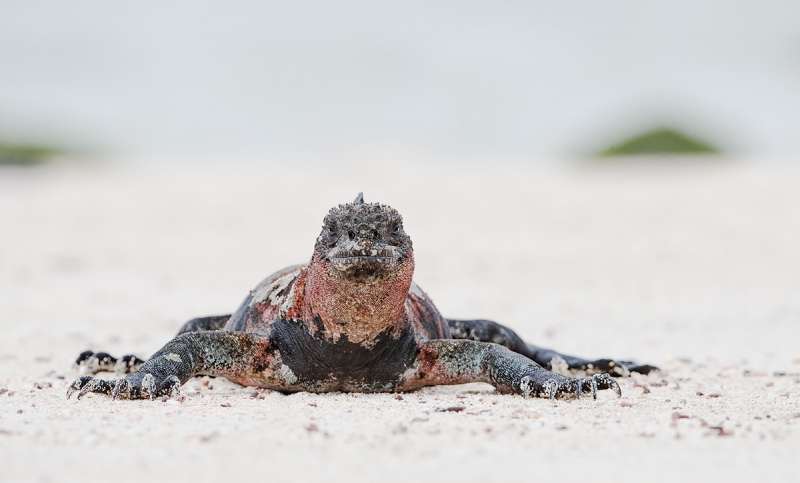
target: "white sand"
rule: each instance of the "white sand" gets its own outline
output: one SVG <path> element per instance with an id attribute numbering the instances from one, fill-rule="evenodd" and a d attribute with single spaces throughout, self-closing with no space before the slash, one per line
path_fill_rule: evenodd
<path id="1" fill-rule="evenodd" d="M 800 167 L 777 163 L 687 163 L 676 167 L 556 168 L 523 160 L 397 162 L 422 156 L 360 156 L 321 164 L 271 159 L 228 166 L 223 160 L 193 164 L 101 167 L 62 165 L 30 170 L 0 168 L 0 387 L 10 390 L 0 397 L 0 481 L 142 481 L 147 478 L 201 481 L 294 481 L 316 479 L 360 481 L 678 481 L 796 481 L 800 443 Z M 417 280 L 445 314 L 455 317 L 490 317 L 511 326 L 530 341 L 582 356 L 630 358 L 663 366 L 663 374 L 622 380 L 623 399 L 602 392 L 597 401 L 548 401 L 496 395 L 485 385 L 433 388 L 406 395 L 297 394 L 250 397 L 253 391 L 219 379 L 196 379 L 184 386 L 185 402 L 119 401 L 92 395 L 80 401 L 63 399 L 74 357 L 85 348 L 145 356 L 162 346 L 188 318 L 233 311 L 249 289 L 272 270 L 308 259 L 325 211 L 333 204 L 350 201 L 362 189 L 367 201 L 384 201 L 400 210 L 416 246 Z"/>

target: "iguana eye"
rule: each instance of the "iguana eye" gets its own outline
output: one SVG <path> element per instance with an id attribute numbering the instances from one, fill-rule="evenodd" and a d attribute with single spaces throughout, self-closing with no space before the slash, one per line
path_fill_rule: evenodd
<path id="1" fill-rule="evenodd" d="M 335 227 L 328 227 L 325 232 L 325 236 L 327 239 L 327 245 L 330 246 L 334 246 L 336 243 L 338 238 L 337 233 L 337 231 Z"/>

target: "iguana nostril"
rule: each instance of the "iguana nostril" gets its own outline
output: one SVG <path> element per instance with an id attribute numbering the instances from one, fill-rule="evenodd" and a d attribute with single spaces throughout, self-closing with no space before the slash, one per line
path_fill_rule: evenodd
<path id="1" fill-rule="evenodd" d="M 355 233 L 351 230 L 352 231 L 348 231 L 348 236 L 350 240 L 353 240 L 355 237 Z"/>

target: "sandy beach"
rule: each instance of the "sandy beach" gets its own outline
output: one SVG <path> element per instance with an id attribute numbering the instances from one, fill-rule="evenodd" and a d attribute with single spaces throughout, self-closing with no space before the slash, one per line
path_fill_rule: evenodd
<path id="1" fill-rule="evenodd" d="M 509 156 L 463 159 L 414 153 L 363 153 L 339 157 L 185 158 L 116 159 L 90 163 L 66 161 L 29 169 L 0 167 L 0 481 L 314 481 L 677 481 L 796 481 L 800 431 L 800 167 L 786 159 L 591 163 L 560 163 Z M 399 209 L 415 245 L 416 279 L 447 317 L 490 318 L 510 326 L 531 343 L 586 357 L 612 357 L 659 365 L 661 373 L 621 379 L 622 399 L 605 390 L 596 399 L 550 401 L 495 394 L 491 386 L 479 384 L 431 388 L 408 394 L 283 394 L 241 387 L 221 379 L 195 378 L 183 387 L 184 401 L 114 401 L 102 396 L 65 400 L 66 387 L 77 375 L 71 364 L 83 349 L 147 356 L 172 338 L 182 323 L 196 316 L 230 313 L 262 278 L 280 268 L 308 260 L 324 214 L 333 205 L 351 201 L 358 192 Z"/>

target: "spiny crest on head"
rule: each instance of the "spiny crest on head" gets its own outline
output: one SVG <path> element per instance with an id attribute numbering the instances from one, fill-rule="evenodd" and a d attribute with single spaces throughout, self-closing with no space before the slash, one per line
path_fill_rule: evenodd
<path id="1" fill-rule="evenodd" d="M 378 203 L 365 203 L 363 196 L 363 192 L 359 192 L 353 203 L 341 204 L 331 209 L 326 216 L 324 220 L 324 225 L 329 226 L 346 224 L 365 223 L 402 223 L 402 216 L 394 209 L 389 206 Z"/>

